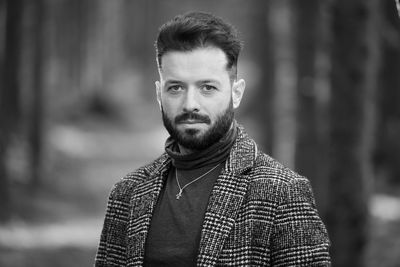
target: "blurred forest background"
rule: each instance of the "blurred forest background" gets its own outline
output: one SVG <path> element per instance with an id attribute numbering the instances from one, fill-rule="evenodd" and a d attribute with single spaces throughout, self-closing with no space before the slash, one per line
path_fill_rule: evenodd
<path id="1" fill-rule="evenodd" d="M 166 135 L 156 101 L 154 83 L 158 76 L 153 45 L 160 25 L 177 14 L 193 10 L 208 11 L 224 18 L 236 26 L 245 44 L 239 63 L 239 76 L 247 81 L 247 89 L 237 117 L 266 152 L 310 179 L 313 185 L 320 213 L 328 228 L 332 244 L 333 266 L 353 267 L 400 266 L 400 21 L 394 0 L 218 0 L 189 1 L 123 0 L 0 0 L 0 266 L 92 266 L 101 228 L 108 194 L 113 184 L 125 174 L 150 161 L 162 152 Z"/>

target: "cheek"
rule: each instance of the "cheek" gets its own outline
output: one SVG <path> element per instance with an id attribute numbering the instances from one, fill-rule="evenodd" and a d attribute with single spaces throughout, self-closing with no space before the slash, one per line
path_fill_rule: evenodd
<path id="1" fill-rule="evenodd" d="M 161 98 L 161 105 L 164 112 L 165 113 L 169 115 L 171 115 L 176 112 L 176 110 L 178 105 L 169 99 L 165 98 Z"/>
<path id="2" fill-rule="evenodd" d="M 212 107 L 210 104 L 208 111 L 209 111 L 209 115 L 214 121 L 226 112 L 226 111 L 229 107 L 231 102 L 231 100 L 224 99 L 224 100 L 212 105 Z"/>

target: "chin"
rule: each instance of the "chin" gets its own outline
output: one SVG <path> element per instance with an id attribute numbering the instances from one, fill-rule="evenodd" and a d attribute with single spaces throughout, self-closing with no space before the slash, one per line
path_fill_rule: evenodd
<path id="1" fill-rule="evenodd" d="M 210 125 L 202 124 L 184 124 L 179 126 L 180 133 L 192 135 L 198 135 L 207 132 L 210 127 L 208 126 Z"/>
<path id="2" fill-rule="evenodd" d="M 205 126 L 206 127 L 196 126 L 186 127 L 186 126 L 179 129 L 179 131 L 181 136 L 188 139 L 202 139 L 202 137 L 206 135 L 209 129 L 209 127 Z"/>

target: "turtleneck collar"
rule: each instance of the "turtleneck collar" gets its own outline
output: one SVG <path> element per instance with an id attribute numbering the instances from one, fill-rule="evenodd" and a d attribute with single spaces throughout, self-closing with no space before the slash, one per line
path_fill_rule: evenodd
<path id="1" fill-rule="evenodd" d="M 181 169 L 195 169 L 204 167 L 209 166 L 214 166 L 225 161 L 230 153 L 230 150 L 237 136 L 237 126 L 234 120 L 232 126 L 228 131 L 220 140 L 206 149 L 199 151 L 194 152 L 190 154 L 181 154 L 179 150 L 178 145 L 176 141 L 170 137 L 166 140 L 165 146 L 165 150 L 168 155 L 172 158 L 172 163 L 176 168 Z"/>

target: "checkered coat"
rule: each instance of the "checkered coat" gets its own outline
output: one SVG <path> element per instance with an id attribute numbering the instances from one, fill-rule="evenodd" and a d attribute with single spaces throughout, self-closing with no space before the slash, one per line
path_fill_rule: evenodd
<path id="1" fill-rule="evenodd" d="M 202 228 L 201 238 L 197 261 L 197 266 L 330 266 L 329 243 L 326 229 L 317 212 L 314 199 L 309 181 L 257 150 L 255 142 L 247 136 L 242 127 L 239 127 L 238 137 L 234 144 L 224 167 L 215 184 L 210 197 Z M 150 164 L 126 176 L 114 186 L 110 195 L 105 218 L 95 262 L 95 266 L 143 266 L 144 249 L 154 207 L 171 165 L 171 160 L 167 154 L 163 155 Z"/>

